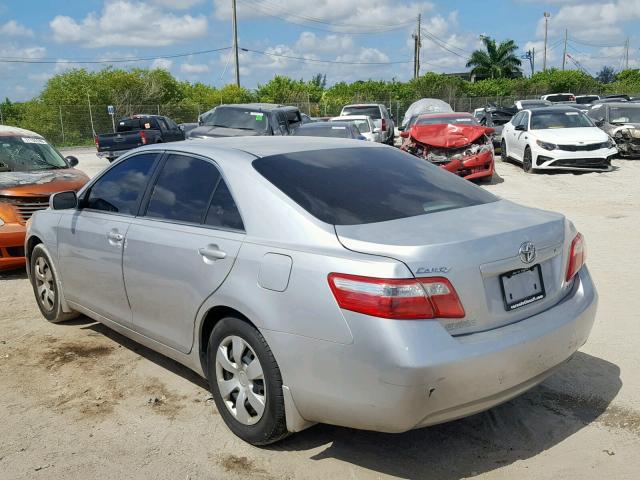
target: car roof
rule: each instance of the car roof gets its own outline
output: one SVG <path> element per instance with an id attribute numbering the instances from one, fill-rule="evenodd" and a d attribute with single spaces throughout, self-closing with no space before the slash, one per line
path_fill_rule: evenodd
<path id="1" fill-rule="evenodd" d="M 333 123 L 337 121 L 341 121 L 348 122 L 355 120 L 362 120 L 371 119 L 371 117 L 367 115 L 349 115 L 347 116 L 339 116 L 331 117 L 329 120 Z"/>
<path id="2" fill-rule="evenodd" d="M 32 131 L 13 126 L 0 125 L 0 136 L 28 136 L 32 137 L 45 138 L 39 134 Z"/>
<path id="3" fill-rule="evenodd" d="M 632 102 L 633 101 L 621 101 L 617 102 L 606 102 L 594 104 L 593 106 L 599 106 L 601 105 L 607 107 L 621 107 L 640 108 L 640 104 Z"/>
<path id="4" fill-rule="evenodd" d="M 242 104 L 224 104 L 216 106 L 218 107 L 241 108 L 244 109 L 258 109 L 264 111 L 268 111 L 287 108 L 290 109 L 297 109 L 297 107 L 287 106 L 279 104 L 267 103 L 246 103 Z"/>
<path id="5" fill-rule="evenodd" d="M 360 103 L 356 104 L 350 104 L 343 106 L 343 109 L 349 107 L 372 107 L 370 106 L 380 107 L 381 104 L 377 103 Z"/>
<path id="6" fill-rule="evenodd" d="M 536 114 L 540 113 L 563 112 L 574 112 L 578 110 L 575 106 L 565 105 L 553 105 L 555 106 L 550 106 L 537 108 L 533 109 L 524 109 L 523 111 L 535 112 Z"/>

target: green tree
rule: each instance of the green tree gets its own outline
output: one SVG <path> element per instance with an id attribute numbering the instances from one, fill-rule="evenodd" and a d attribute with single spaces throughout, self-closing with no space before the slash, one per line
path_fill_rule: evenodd
<path id="1" fill-rule="evenodd" d="M 467 68 L 472 67 L 471 73 L 484 76 L 492 78 L 513 78 L 522 76 L 521 61 L 516 54 L 518 47 L 513 40 L 507 40 L 498 44 L 497 45 L 495 40 L 489 37 L 483 36 L 482 39 L 484 46 L 484 50 L 475 50 L 471 55 L 466 65 Z"/>
<path id="2" fill-rule="evenodd" d="M 600 83 L 607 84 L 612 82 L 615 78 L 615 73 L 613 67 L 608 66 L 604 66 L 596 76 L 596 78 Z"/>

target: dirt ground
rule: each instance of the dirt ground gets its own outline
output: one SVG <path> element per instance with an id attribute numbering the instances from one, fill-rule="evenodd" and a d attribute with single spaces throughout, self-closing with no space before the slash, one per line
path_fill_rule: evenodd
<path id="1" fill-rule="evenodd" d="M 189 370 L 85 318 L 63 325 L 51 325 L 40 316 L 27 278 L 22 272 L 0 275 L 0 479 L 152 478 L 170 479 L 256 478 L 260 479 L 401 478 L 459 479 L 471 477 L 497 479 L 640 479 L 640 295 L 636 294 L 640 279 L 640 161 L 615 161 L 616 169 L 610 173 L 525 175 L 518 166 L 499 162 L 495 179 L 485 188 L 505 198 L 534 207 L 559 211 L 571 218 L 588 242 L 588 263 L 600 293 L 599 312 L 590 340 L 557 374 L 523 396 L 487 412 L 455 422 L 398 435 L 382 434 L 318 425 L 269 448 L 259 449 L 245 444 L 231 434 L 220 418 L 204 382 Z M 92 176 L 107 164 L 90 150 L 73 151 L 80 159 L 80 167 Z"/>

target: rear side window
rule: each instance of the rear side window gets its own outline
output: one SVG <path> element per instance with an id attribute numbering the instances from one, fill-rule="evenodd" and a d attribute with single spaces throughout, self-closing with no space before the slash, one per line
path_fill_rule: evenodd
<path id="1" fill-rule="evenodd" d="M 425 161 L 395 149 L 369 147 L 360 147 L 298 152 L 261 158 L 254 161 L 253 166 L 259 173 L 313 216 L 326 223 L 336 225 L 354 225 L 386 221 L 497 201 L 497 197 L 468 182 Z"/>
<path id="2" fill-rule="evenodd" d="M 379 106 L 349 106 L 343 108 L 342 113 L 343 116 L 352 115 L 362 115 L 369 116 L 373 119 L 381 119 L 381 112 Z"/>
<path id="3" fill-rule="evenodd" d="M 218 170 L 213 164 L 202 159 L 185 155 L 171 154 L 167 158 L 154 186 L 147 209 L 146 216 L 163 219 L 194 223 L 202 223 L 205 216 L 210 199 L 220 177 Z"/>
<path id="4" fill-rule="evenodd" d="M 130 157 L 112 167 L 93 184 L 86 198 L 84 207 L 90 209 L 132 215 L 137 215 L 138 207 L 142 196 L 145 190 L 151 169 L 157 157 L 156 153 L 145 153 Z"/>
<path id="5" fill-rule="evenodd" d="M 212 198 L 206 218 L 205 223 L 210 226 L 237 230 L 244 230 L 243 222 L 237 207 L 225 182 L 221 179 Z"/>

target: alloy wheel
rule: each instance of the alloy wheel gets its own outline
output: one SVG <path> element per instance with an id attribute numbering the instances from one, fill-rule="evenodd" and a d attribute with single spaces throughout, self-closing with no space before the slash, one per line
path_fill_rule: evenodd
<path id="1" fill-rule="evenodd" d="M 228 410 L 238 422 L 244 425 L 254 425 L 262 418 L 265 408 L 266 396 L 266 386 L 262 366 L 252 347 L 242 337 L 233 335 L 224 338 L 217 349 L 215 362 L 217 383 L 219 392 Z"/>
<path id="2" fill-rule="evenodd" d="M 46 258 L 41 256 L 36 259 L 35 263 L 34 274 L 38 299 L 42 306 L 47 311 L 53 311 L 55 304 L 56 294 L 52 270 Z"/>

